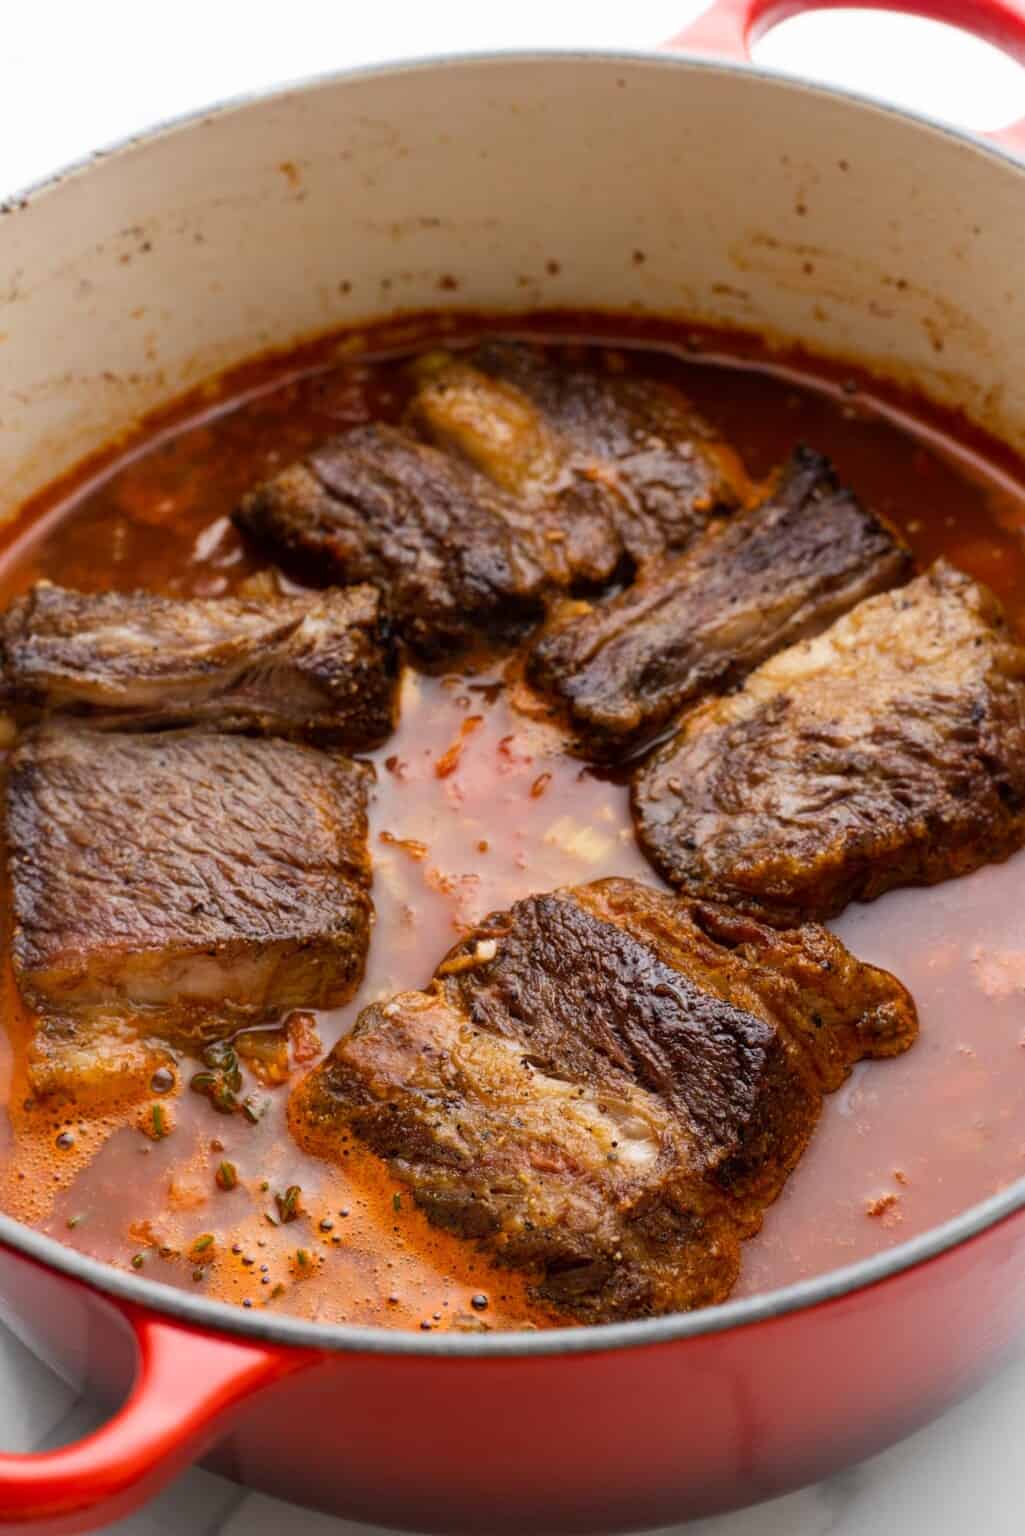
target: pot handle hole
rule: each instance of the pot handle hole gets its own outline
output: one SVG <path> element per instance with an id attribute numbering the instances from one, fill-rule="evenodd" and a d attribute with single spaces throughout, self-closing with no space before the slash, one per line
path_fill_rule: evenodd
<path id="1" fill-rule="evenodd" d="M 752 44 L 778 23 L 810 10 L 859 8 L 902 12 L 941 22 L 975 35 L 998 48 L 1025 67 L 1025 0 L 713 0 L 711 7 L 663 45 L 666 49 L 709 54 L 732 60 L 749 60 Z M 979 135 L 1025 157 L 1025 118 L 1008 127 Z"/>
<path id="2" fill-rule="evenodd" d="M 39 1454 L 0 1454 L 0 1532 L 25 1532 L 27 1536 L 66 1536 L 103 1529 L 142 1505 L 215 1442 L 231 1409 L 263 1387 L 313 1362 L 318 1356 L 308 1351 L 279 1349 L 221 1335 L 206 1334 L 156 1318 L 127 1304 L 118 1308 L 133 1330 L 136 1348 L 136 1374 L 128 1396 L 117 1413 L 99 1429 L 75 1444 Z"/>

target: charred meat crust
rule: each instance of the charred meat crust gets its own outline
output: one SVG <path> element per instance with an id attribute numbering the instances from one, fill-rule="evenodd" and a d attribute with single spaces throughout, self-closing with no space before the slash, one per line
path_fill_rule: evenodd
<path id="1" fill-rule="evenodd" d="M 775 655 L 728 698 L 705 701 L 684 717 L 680 730 L 634 777 L 632 809 L 641 846 L 664 877 L 686 893 L 716 898 L 782 925 L 836 914 L 851 900 L 869 900 L 898 885 L 936 883 L 1007 856 L 1025 842 L 1025 650 L 1010 634 L 1001 606 L 989 590 L 942 561 L 899 591 L 868 599 L 818 637 Z"/>
<path id="2" fill-rule="evenodd" d="M 385 593 L 403 639 L 424 665 L 440 666 L 461 653 L 508 648 L 541 618 L 551 589 L 596 590 L 631 575 L 654 557 L 683 548 L 701 528 L 751 494 L 739 460 L 671 386 L 543 359 L 529 348 L 495 343 L 477 349 L 469 360 L 436 353 L 420 364 L 422 379 L 409 412 L 409 423 L 447 451 L 425 443 L 406 430 L 378 424 L 358 427 L 329 441 L 249 493 L 234 513 L 238 527 L 298 578 L 316 583 L 370 581 Z"/>
<path id="3" fill-rule="evenodd" d="M 526 679 L 560 708 L 583 756 L 604 760 L 635 750 L 665 728 L 682 709 L 706 693 L 725 691 L 777 650 L 821 631 L 861 600 L 907 580 L 913 571 L 910 553 L 894 532 L 840 484 L 828 459 L 803 447 L 796 451 L 765 501 L 703 531 L 682 556 L 643 575 L 619 597 L 553 621 L 527 652 Z"/>
<path id="4" fill-rule="evenodd" d="M 80 715 L 101 728 L 140 729 L 208 723 L 222 730 L 305 737 L 351 750 L 365 750 L 383 742 L 393 729 L 398 668 L 395 644 L 379 593 L 369 585 L 258 600 L 237 598 L 174 599 L 143 592 L 88 594 L 41 582 L 9 606 L 0 628 L 0 663 L 5 694 L 23 717 L 56 712 Z"/>
<path id="5" fill-rule="evenodd" d="M 674 387 L 621 372 L 588 369 L 566 348 L 561 359 L 525 344 L 491 341 L 464 355 L 432 354 L 420 364 L 422 384 L 411 405 L 411 420 L 439 444 L 461 455 L 534 512 L 543 534 L 547 575 L 558 587 L 593 591 L 663 555 L 684 548 L 709 520 L 743 501 L 751 491 L 739 459 Z"/>
<path id="6" fill-rule="evenodd" d="M 486 641 L 494 646 L 512 642 L 541 615 L 544 575 L 534 550 L 535 538 L 503 493 L 462 463 L 392 427 L 372 424 L 334 438 L 247 495 L 234 515 L 239 528 L 300 577 L 318 582 L 371 582 L 385 592 L 400 634 L 425 664 L 439 664 Z"/>
<path id="7" fill-rule="evenodd" d="M 362 976 L 372 917 L 366 814 L 367 770 L 343 757 L 296 744 L 195 731 L 143 735 L 103 734 L 76 726 L 47 725 L 27 733 L 12 758 L 7 788 L 6 823 L 14 907 L 13 959 L 17 984 L 32 1007 L 63 1014 L 84 1009 L 140 1010 L 159 1035 L 200 1028 L 213 1016 L 239 1021 L 296 1006 L 334 1007 L 351 997 Z"/>
<path id="8" fill-rule="evenodd" d="M 528 1270 L 535 1295 L 581 1321 L 603 1321 L 687 1309 L 724 1299 L 737 1278 L 741 1239 L 753 1233 L 803 1150 L 819 1115 L 822 1094 L 838 1086 L 860 1056 L 897 1054 L 913 1041 L 918 1025 L 910 996 L 892 976 L 857 961 L 827 930 L 810 927 L 785 934 L 720 909 L 667 896 L 630 880 L 610 880 L 527 899 L 487 919 L 440 964 L 430 989 L 365 1008 L 354 1031 L 300 1087 L 290 1106 L 293 1132 L 310 1149 L 337 1156 L 350 1135 L 363 1140 L 410 1188 L 429 1220 L 474 1241 L 497 1263 Z"/>

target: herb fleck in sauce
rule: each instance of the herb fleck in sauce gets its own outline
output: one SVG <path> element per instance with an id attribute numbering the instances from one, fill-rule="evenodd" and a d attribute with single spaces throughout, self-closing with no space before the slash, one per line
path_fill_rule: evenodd
<path id="1" fill-rule="evenodd" d="M 7 1039 L 0 1042 L 0 1205 L 85 1252 L 183 1288 L 311 1317 L 419 1329 L 510 1326 L 551 1320 L 527 1298 L 520 1277 L 494 1269 L 456 1238 L 433 1230 L 386 1169 L 351 1142 L 339 1167 L 303 1155 L 286 1131 L 288 1090 L 373 997 L 422 984 L 466 925 L 523 894 L 614 873 L 655 880 L 634 844 L 623 785 L 562 755 L 555 735 L 515 711 L 498 670 L 472 677 L 404 677 L 400 728 L 377 754 L 371 831 L 377 923 L 362 993 L 346 1009 L 290 1020 L 276 1038 L 241 1039 L 154 1072 L 146 1099 L 75 1117 L 30 1095 L 23 1062 L 31 1025 L 5 962 L 0 978 Z M 860 1071 L 829 1101 L 810 1149 L 745 1256 L 739 1294 L 769 1289 L 885 1248 L 949 1216 L 1025 1171 L 1025 1053 L 1019 1003 L 1025 980 L 1019 892 L 1025 862 L 1022 858 L 930 891 L 899 892 L 846 914 L 836 927 L 861 957 L 891 967 L 917 994 L 923 1038 L 907 1057 Z M 264 567 L 234 532 L 228 514 L 246 488 L 330 434 L 367 420 L 399 418 L 410 387 L 402 356 L 355 351 L 339 364 L 328 348 L 249 369 L 61 502 L 42 503 L 0 550 L 0 595 L 5 601 L 42 576 L 85 590 L 139 587 L 179 595 L 232 593 Z M 1025 608 L 1025 491 L 1017 471 L 983 443 L 924 412 L 897 427 L 886 413 L 909 402 L 875 397 L 872 381 L 802 362 L 650 325 L 623 336 L 626 322 L 564 321 L 579 343 L 603 336 L 619 342 L 617 365 L 674 378 L 762 477 L 801 439 L 829 454 L 862 498 L 903 527 L 922 562 L 941 552 L 993 586 L 1020 624 Z"/>

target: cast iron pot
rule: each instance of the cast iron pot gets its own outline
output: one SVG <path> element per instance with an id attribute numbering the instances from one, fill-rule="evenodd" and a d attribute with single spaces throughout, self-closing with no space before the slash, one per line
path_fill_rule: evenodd
<path id="1" fill-rule="evenodd" d="M 799 0 L 724 0 L 676 43 L 690 53 L 474 56 L 351 72 L 193 117 L 75 168 L 8 205 L 0 222 L 0 516 L 156 405 L 257 352 L 400 308 L 464 307 L 489 312 L 572 306 L 669 314 L 765 333 L 905 379 L 1025 451 L 1025 167 L 1025 123 L 989 142 L 845 94 L 759 72 L 743 62 L 751 35 L 794 10 Z M 765 1498 L 835 1471 L 909 1433 L 978 1385 L 1025 1331 L 1025 1181 L 941 1228 L 876 1258 L 770 1295 L 649 1322 L 510 1336 L 419 1335 L 309 1324 L 193 1298 L 89 1260 L 9 1219 L 0 1219 L 0 1314 L 66 1378 L 121 1405 L 88 1440 L 41 1456 L 0 1456 L 0 1526 L 45 1533 L 95 1530 L 133 1509 L 194 1458 L 266 1492 L 376 1523 L 442 1531 L 602 1531 L 663 1524 Z M 918 0 L 907 8 L 968 27 L 1025 61 L 1022 0 Z"/>

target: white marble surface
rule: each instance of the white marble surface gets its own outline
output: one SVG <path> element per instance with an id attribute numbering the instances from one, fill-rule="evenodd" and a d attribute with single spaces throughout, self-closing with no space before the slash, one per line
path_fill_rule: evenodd
<path id="1" fill-rule="evenodd" d="M 176 0 L 175 6 L 157 7 L 125 0 L 36 0 L 17 5 L 7 0 L 0 28 L 0 196 L 91 149 L 154 121 L 231 94 L 353 62 L 451 49 L 514 46 L 648 46 L 673 33 L 702 7 L 701 0 L 625 0 L 621 5 L 524 0 L 509 8 L 444 0 L 359 7 L 345 0 Z M 924 1532 L 934 1536 L 1020 1536 L 1025 1529 L 1025 1361 L 931 1428 L 842 1476 L 750 1511 L 688 1526 L 688 1536 L 872 1536 Z M 970 126 L 992 128 L 1025 113 L 1025 77 L 1009 60 L 959 34 L 904 18 L 819 14 L 780 27 L 759 45 L 759 61 L 867 90 Z M 196 1469 L 182 1477 L 146 1510 L 115 1528 L 125 1536 L 300 1536 L 344 1536 L 349 1527 L 242 1490 Z M 26 1451 L 68 1442 L 92 1425 L 95 1413 L 0 1329 L 0 1448 Z"/>

